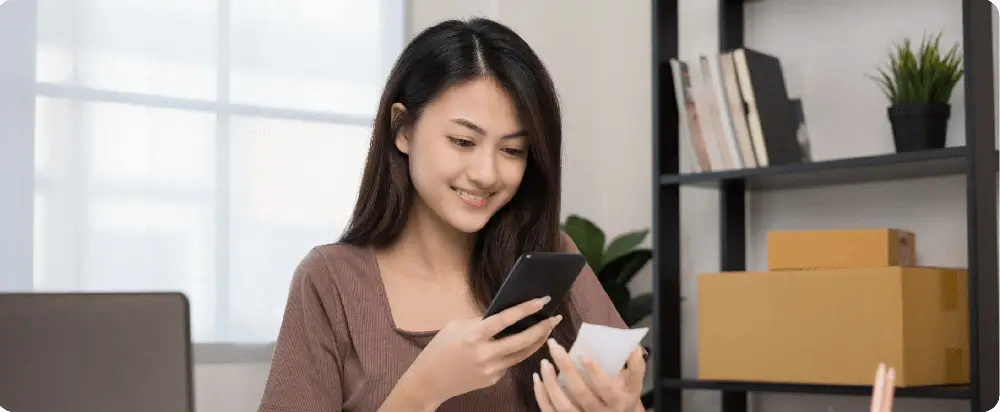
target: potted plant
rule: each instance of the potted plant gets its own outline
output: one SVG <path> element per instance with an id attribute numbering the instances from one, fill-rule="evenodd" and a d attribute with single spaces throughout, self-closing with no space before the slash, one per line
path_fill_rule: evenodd
<path id="1" fill-rule="evenodd" d="M 643 293 L 633 297 L 627 285 L 634 277 L 652 258 L 652 249 L 639 247 L 649 233 L 648 228 L 619 235 L 606 244 L 606 236 L 603 230 L 591 221 L 577 215 L 569 215 L 561 228 L 570 236 L 596 275 L 613 304 L 628 326 L 632 327 L 653 313 L 653 293 Z M 652 407 L 652 391 L 642 395 L 642 404 L 647 410 Z"/>
<path id="2" fill-rule="evenodd" d="M 962 61 L 957 44 L 943 54 L 940 45 L 940 33 L 931 39 L 926 37 L 921 43 L 918 50 L 911 49 L 911 41 L 907 39 L 896 45 L 890 54 L 888 64 L 879 70 L 879 75 L 873 77 L 889 101 L 888 114 L 891 125 L 896 151 L 901 152 L 944 148 L 948 122 L 951 112 L 950 99 L 953 89 L 964 73 Z"/>

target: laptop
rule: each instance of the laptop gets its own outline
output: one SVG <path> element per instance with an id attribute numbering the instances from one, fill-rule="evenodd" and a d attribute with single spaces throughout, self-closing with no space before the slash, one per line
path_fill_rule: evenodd
<path id="1" fill-rule="evenodd" d="M 0 408 L 13 412 L 55 411 L 80 412 L 194 412 L 189 306 L 186 297 L 179 293 L 0 293 Z"/>

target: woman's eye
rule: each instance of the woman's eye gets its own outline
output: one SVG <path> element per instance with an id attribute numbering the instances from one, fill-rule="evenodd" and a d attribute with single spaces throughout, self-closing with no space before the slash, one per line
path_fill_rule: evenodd
<path id="1" fill-rule="evenodd" d="M 449 137 L 449 140 L 454 144 L 460 147 L 470 147 L 474 145 L 472 141 L 464 139 Z"/>
<path id="2" fill-rule="evenodd" d="M 524 154 L 524 150 L 516 148 L 504 148 L 503 151 L 508 154 L 514 156 L 521 156 Z"/>

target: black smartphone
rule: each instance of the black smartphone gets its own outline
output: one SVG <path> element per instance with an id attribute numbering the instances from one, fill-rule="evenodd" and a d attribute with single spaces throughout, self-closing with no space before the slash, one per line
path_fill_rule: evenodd
<path id="1" fill-rule="evenodd" d="M 515 263 L 486 311 L 485 317 L 490 317 L 509 308 L 533 299 L 549 296 L 551 300 L 539 311 L 522 319 L 495 335 L 497 339 L 521 332 L 554 315 L 558 307 L 587 263 L 585 257 L 578 253 L 558 252 L 536 252 L 521 255 Z"/>

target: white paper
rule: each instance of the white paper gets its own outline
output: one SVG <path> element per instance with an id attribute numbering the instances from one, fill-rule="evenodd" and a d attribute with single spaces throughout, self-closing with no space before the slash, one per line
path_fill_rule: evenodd
<path id="1" fill-rule="evenodd" d="M 622 329 L 587 323 L 582 323 L 578 336 L 572 347 L 568 352 L 571 359 L 583 378 L 590 384 L 590 379 L 580 362 L 579 355 L 581 351 L 585 352 L 600 368 L 606 375 L 613 379 L 619 375 L 633 351 L 635 351 L 643 338 L 648 333 L 648 328 Z M 562 371 L 558 376 L 560 384 L 565 384 Z"/>

